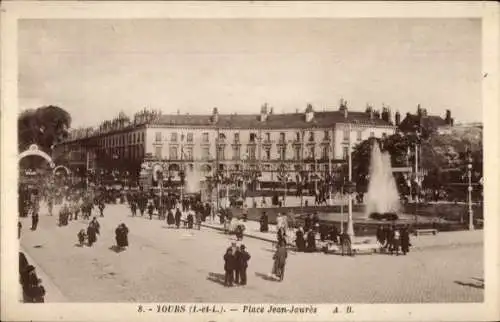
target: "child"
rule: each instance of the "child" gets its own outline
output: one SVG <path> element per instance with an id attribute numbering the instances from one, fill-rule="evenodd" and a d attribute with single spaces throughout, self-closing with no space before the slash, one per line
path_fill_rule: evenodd
<path id="1" fill-rule="evenodd" d="M 78 238 L 80 246 L 83 246 L 84 243 L 86 238 L 86 234 L 84 229 L 81 229 L 78 234 Z"/>

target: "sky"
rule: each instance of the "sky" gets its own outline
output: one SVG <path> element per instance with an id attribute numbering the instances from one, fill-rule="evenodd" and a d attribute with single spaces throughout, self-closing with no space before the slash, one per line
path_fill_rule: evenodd
<path id="1" fill-rule="evenodd" d="M 159 109 L 166 114 L 173 113 L 208 114 L 217 106 L 220 113 L 257 114 L 265 101 L 274 108 L 274 113 L 303 112 L 309 102 L 318 111 L 337 109 L 340 98 L 347 100 L 349 109 L 363 111 L 368 103 L 379 109 L 384 102 L 394 112 L 414 112 L 418 103 L 431 114 L 444 116 L 446 109 L 450 109 L 456 122 L 482 121 L 481 96 L 481 20 L 475 19 L 232 19 L 54 20 L 20 20 L 18 41 L 19 69 L 19 108 L 23 110 L 48 105 L 58 105 L 72 114 L 72 127 L 97 125 L 104 120 L 114 118 L 121 110 L 131 116 L 145 107 Z"/>

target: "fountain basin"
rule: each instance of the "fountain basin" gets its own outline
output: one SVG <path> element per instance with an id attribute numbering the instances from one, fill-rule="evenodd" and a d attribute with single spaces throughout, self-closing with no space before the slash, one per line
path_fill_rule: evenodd
<path id="1" fill-rule="evenodd" d="M 371 213 L 370 213 L 369 217 L 372 219 L 377 220 L 381 220 L 394 221 L 399 219 L 399 216 L 394 212 L 386 212 L 382 213 L 375 212 Z"/>

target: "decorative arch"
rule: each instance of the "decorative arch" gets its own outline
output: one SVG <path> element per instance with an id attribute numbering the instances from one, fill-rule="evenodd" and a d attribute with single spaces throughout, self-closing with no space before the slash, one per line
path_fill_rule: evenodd
<path id="1" fill-rule="evenodd" d="M 62 165 L 60 165 L 56 166 L 53 170 L 53 174 L 55 174 L 57 170 L 62 169 L 64 169 L 65 170 L 67 175 L 69 176 L 71 173 L 71 172 L 66 166 Z"/>
<path id="2" fill-rule="evenodd" d="M 24 158 L 28 156 L 38 156 L 44 158 L 49 164 L 51 168 L 52 168 L 56 167 L 52 159 L 48 154 L 41 150 L 40 150 L 36 144 L 33 144 L 26 150 L 21 153 L 18 158 L 18 161 L 20 161 Z"/>

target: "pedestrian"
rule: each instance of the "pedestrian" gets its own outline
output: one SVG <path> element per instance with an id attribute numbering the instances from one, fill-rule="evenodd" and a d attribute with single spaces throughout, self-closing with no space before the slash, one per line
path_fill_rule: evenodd
<path id="1" fill-rule="evenodd" d="M 261 216 L 260 221 L 260 231 L 263 232 L 267 232 L 269 231 L 268 224 L 268 217 L 265 211 L 264 211 Z"/>
<path id="2" fill-rule="evenodd" d="M 22 228 L 22 224 L 19 220 L 18 223 L 18 239 L 20 239 L 21 235 Z"/>
<path id="3" fill-rule="evenodd" d="M 182 215 L 180 210 L 179 207 L 177 207 L 175 215 L 175 224 L 177 229 L 180 228 L 181 219 Z"/>
<path id="4" fill-rule="evenodd" d="M 50 216 L 54 215 L 53 214 L 53 198 L 51 195 L 48 199 L 48 211 Z"/>
<path id="5" fill-rule="evenodd" d="M 401 234 L 401 248 L 403 255 L 405 255 L 409 252 L 409 248 L 411 245 L 410 241 L 409 230 L 407 226 L 406 226 L 402 229 Z"/>
<path id="6" fill-rule="evenodd" d="M 79 245 L 82 247 L 84 243 L 86 236 L 85 230 L 83 229 L 81 229 L 77 235 L 78 241 L 79 241 Z"/>
<path id="7" fill-rule="evenodd" d="M 92 246 L 97 240 L 97 235 L 101 234 L 100 233 L 100 225 L 97 220 L 95 216 L 89 224 L 87 230 L 88 242 L 89 246 Z"/>
<path id="8" fill-rule="evenodd" d="M 167 215 L 167 224 L 169 227 L 175 224 L 175 221 L 174 216 L 171 209 L 169 209 Z"/>
<path id="9" fill-rule="evenodd" d="M 273 256 L 274 263 L 273 264 L 273 271 L 272 273 L 277 276 L 280 281 L 282 281 L 284 277 L 284 274 L 287 256 L 287 251 L 286 246 L 284 242 L 282 242 L 278 244 L 277 249 Z"/>
<path id="10" fill-rule="evenodd" d="M 226 251 L 225 255 L 223 256 L 224 262 L 225 277 L 224 286 L 229 287 L 233 286 L 233 271 L 235 267 L 235 260 L 232 248 L 228 248 Z"/>
<path id="11" fill-rule="evenodd" d="M 194 220 L 193 215 L 191 210 L 189 210 L 187 216 L 187 227 L 188 229 L 192 229 L 193 228 L 193 224 Z"/>
<path id="12" fill-rule="evenodd" d="M 128 234 L 129 230 L 127 226 L 123 223 L 122 223 L 116 228 L 115 232 L 117 245 L 119 249 L 124 249 L 122 248 L 128 247 Z"/>
<path id="13" fill-rule="evenodd" d="M 130 203 L 130 207 L 132 214 L 133 217 L 135 217 L 137 213 L 137 205 L 135 201 L 133 199 Z"/>
<path id="14" fill-rule="evenodd" d="M 242 240 L 244 235 L 245 227 L 243 223 L 238 223 L 237 228 L 236 226 L 235 234 L 238 241 L 240 241 Z"/>
<path id="15" fill-rule="evenodd" d="M 304 251 L 305 249 L 305 245 L 304 232 L 302 226 L 299 226 L 299 227 L 296 232 L 296 237 L 295 241 L 296 245 L 298 251 Z"/>
<path id="16" fill-rule="evenodd" d="M 316 234 L 314 230 L 312 229 L 308 231 L 307 236 L 307 252 L 316 252 Z"/>
<path id="17" fill-rule="evenodd" d="M 148 205 L 148 214 L 151 221 L 153 216 L 154 210 L 154 206 L 152 202 L 151 201 Z"/>
<path id="18" fill-rule="evenodd" d="M 201 229 L 202 215 L 201 211 L 198 209 L 195 213 L 195 221 L 197 230 L 200 230 Z"/>
<path id="19" fill-rule="evenodd" d="M 242 244 L 239 249 L 239 251 L 236 259 L 238 272 L 239 270 L 240 285 L 246 285 L 247 283 L 247 273 L 246 273 L 248 265 L 248 261 L 249 261 L 251 257 L 249 253 L 246 251 L 246 247 Z"/>
<path id="20" fill-rule="evenodd" d="M 395 251 L 397 256 L 399 255 L 400 241 L 400 230 L 398 229 L 394 229 L 394 235 L 392 240 L 391 255 L 392 255 Z"/>

